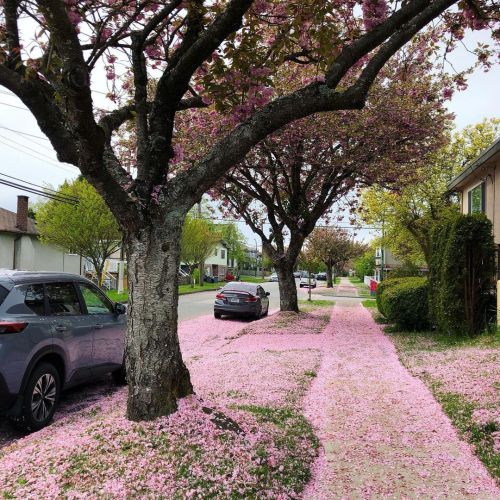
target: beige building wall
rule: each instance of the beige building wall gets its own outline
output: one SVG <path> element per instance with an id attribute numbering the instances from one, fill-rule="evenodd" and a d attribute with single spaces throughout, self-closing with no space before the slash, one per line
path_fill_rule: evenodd
<path id="1" fill-rule="evenodd" d="M 461 183 L 460 188 L 461 209 L 463 214 L 469 214 L 468 192 L 479 184 L 485 181 L 486 191 L 486 206 L 485 215 L 493 222 L 493 230 L 494 240 L 496 244 L 500 244 L 500 159 L 495 161 L 489 162 L 479 168 L 469 176 Z"/>

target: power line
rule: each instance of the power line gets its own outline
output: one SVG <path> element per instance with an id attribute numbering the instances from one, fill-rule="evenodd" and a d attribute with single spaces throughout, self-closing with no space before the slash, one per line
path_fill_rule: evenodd
<path id="1" fill-rule="evenodd" d="M 10 144 L 4 142 L 0 140 L 0 144 L 2 144 L 16 151 L 24 154 L 43 162 L 47 164 L 47 160 L 28 152 L 20 150 L 19 148 Z M 69 166 L 55 163 L 50 157 L 49 163 L 56 167 L 64 170 L 69 173 L 76 173 L 69 170 Z M 40 153 L 36 152 L 38 154 L 47 158 L 49 157 Z M 26 146 L 20 146 L 34 151 Z M 6 139 L 14 142 L 12 139 Z"/>
<path id="2" fill-rule="evenodd" d="M 60 197 L 63 197 L 73 201 L 77 202 L 79 201 L 78 197 L 70 195 L 66 195 L 59 192 L 53 189 L 35 184 L 25 180 L 17 178 L 13 176 L 0 172 L 0 175 L 29 185 L 41 189 L 41 190 L 51 192 L 56 195 Z"/>
<path id="3" fill-rule="evenodd" d="M 28 108 L 14 105 L 3 102 L 0 101 L 0 105 L 2 105 L 18 109 L 29 112 L 31 111 Z"/>
<path id="4" fill-rule="evenodd" d="M 60 202 L 75 205 L 79 201 L 74 201 L 67 198 L 62 195 L 56 195 L 33 188 L 28 186 L 24 186 L 4 179 L 0 179 L 0 184 L 34 194 L 48 198 Z"/>
<path id="5" fill-rule="evenodd" d="M 3 125 L 0 125 L 0 128 L 3 129 L 10 131 L 17 134 L 20 134 L 34 138 L 36 138 L 42 140 L 48 141 L 50 140 L 46 137 L 44 137 L 28 133 L 10 128 Z"/>

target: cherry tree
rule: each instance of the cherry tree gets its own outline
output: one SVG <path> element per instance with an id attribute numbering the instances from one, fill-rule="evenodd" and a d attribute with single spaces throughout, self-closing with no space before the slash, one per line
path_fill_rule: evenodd
<path id="1" fill-rule="evenodd" d="M 340 216 L 330 212 L 334 204 L 345 206 L 346 210 L 354 211 L 356 189 L 376 183 L 390 185 L 409 179 L 429 154 L 443 144 L 445 126 L 448 116 L 443 107 L 443 81 L 434 81 L 426 74 L 423 63 L 409 63 L 404 56 L 397 64 L 390 64 L 384 74 L 385 78 L 373 86 L 365 108 L 361 111 L 348 111 L 305 118 L 292 123 L 287 128 L 269 136 L 250 151 L 242 162 L 229 171 L 214 191 L 222 201 L 222 208 L 243 219 L 262 240 L 263 247 L 278 275 L 281 311 L 298 311 L 297 294 L 293 271 L 303 243 L 321 218 L 336 219 Z M 264 221 L 270 225 L 270 232 L 266 231 Z"/>
<path id="2" fill-rule="evenodd" d="M 327 288 L 332 288 L 333 284 L 334 272 L 340 273 L 349 260 L 358 256 L 363 252 L 363 247 L 355 242 L 351 236 L 344 230 L 333 226 L 331 227 L 325 227 L 315 228 L 307 240 L 307 247 L 310 253 L 315 256 L 317 260 L 321 262 L 326 266 L 327 284 Z"/>
<path id="3" fill-rule="evenodd" d="M 76 165 L 109 205 L 123 232 L 127 251 L 130 289 L 126 359 L 129 387 L 127 414 L 132 420 L 149 419 L 175 411 L 177 399 L 193 392 L 188 370 L 182 360 L 177 333 L 177 275 L 182 225 L 188 211 L 231 167 L 240 162 L 255 144 L 292 121 L 320 112 L 363 108 L 372 84 L 383 67 L 399 49 L 415 36 L 434 51 L 445 34 L 449 37 L 448 49 L 463 35 L 464 28 L 481 29 L 492 26 L 491 16 L 495 13 L 495 0 L 418 0 L 400 1 L 278 0 L 173 0 L 161 2 L 145 0 L 0 0 L 0 84 L 21 99 L 53 146 L 60 161 Z M 177 142 L 183 115 L 196 116 L 196 109 L 215 109 L 225 117 L 224 124 L 217 124 L 221 132 L 202 156 L 193 155 L 188 162 L 179 161 L 187 156 Z M 282 69 L 305 65 L 315 69 L 316 76 L 273 98 L 275 79 Z M 103 79 L 109 82 L 110 109 L 97 109 L 93 91 Z M 114 134 L 128 126 L 134 129 L 135 147 L 126 154 Z M 487 62 L 488 49 L 483 47 L 478 55 Z M 351 81 L 345 79 L 355 67 L 357 77 Z"/>

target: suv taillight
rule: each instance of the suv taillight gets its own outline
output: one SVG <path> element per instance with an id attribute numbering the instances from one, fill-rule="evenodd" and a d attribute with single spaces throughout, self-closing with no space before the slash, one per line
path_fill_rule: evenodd
<path id="1" fill-rule="evenodd" d="M 223 299 L 226 297 L 221 293 L 220 293 L 216 295 L 216 298 L 219 299 Z"/>
<path id="2" fill-rule="evenodd" d="M 251 296 L 245 299 L 247 300 L 244 301 L 249 302 L 255 302 L 257 301 L 257 297 L 253 296 Z"/>
<path id="3" fill-rule="evenodd" d="M 4 321 L 0 321 L 0 334 L 4 334 L 17 333 L 21 332 L 25 329 L 28 324 L 29 323 L 23 322 L 16 322 Z"/>

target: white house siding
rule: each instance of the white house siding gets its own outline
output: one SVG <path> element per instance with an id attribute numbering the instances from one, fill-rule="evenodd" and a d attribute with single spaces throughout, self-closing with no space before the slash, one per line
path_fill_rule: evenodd
<path id="1" fill-rule="evenodd" d="M 16 236 L 12 234 L 6 233 L 0 233 L 0 268 L 8 269 L 12 269 L 14 258 L 14 243 Z"/>
<path id="2" fill-rule="evenodd" d="M 42 245 L 35 236 L 27 235 L 21 235 L 6 233 L 0 233 L 0 268 L 13 269 L 15 261 L 16 270 L 67 272 L 80 275 L 80 258 L 78 255 L 68 254 L 52 246 Z"/>

